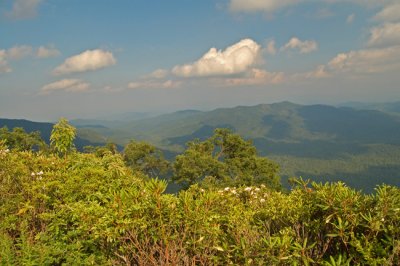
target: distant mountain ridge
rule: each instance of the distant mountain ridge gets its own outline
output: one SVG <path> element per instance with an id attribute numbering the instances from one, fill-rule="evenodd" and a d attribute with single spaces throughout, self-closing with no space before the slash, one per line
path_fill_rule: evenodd
<path id="1" fill-rule="evenodd" d="M 127 142 L 131 138 L 151 141 L 163 146 L 183 144 L 181 140 L 188 139 L 192 137 L 207 138 L 213 133 L 213 129 L 220 127 L 227 127 L 247 138 L 256 139 L 264 139 L 269 141 L 293 143 L 304 141 L 334 141 L 362 143 L 377 143 L 400 144 L 400 118 L 383 112 L 371 110 L 356 110 L 346 107 L 336 107 L 324 105 L 300 105 L 287 102 L 272 104 L 262 104 L 254 106 L 240 106 L 232 108 L 222 108 L 206 112 L 177 112 L 146 119 L 122 123 L 108 132 L 107 136 L 122 144 Z"/>
<path id="2" fill-rule="evenodd" d="M 50 137 L 52 129 L 54 124 L 53 123 L 39 122 L 35 122 L 23 119 L 8 119 L 0 118 L 0 128 L 7 126 L 6 127 L 10 130 L 16 127 L 22 128 L 29 133 L 35 131 L 40 131 L 41 137 L 46 143 L 50 143 Z M 99 145 L 103 144 L 101 143 L 92 142 L 86 139 L 84 139 L 79 136 L 75 140 L 75 145 L 77 149 L 82 150 L 84 146 L 93 145 Z"/>
<path id="3" fill-rule="evenodd" d="M 132 139 L 148 141 L 166 151 L 166 156 L 171 159 L 177 154 L 183 151 L 187 142 L 196 138 L 202 140 L 211 136 L 216 128 L 228 128 L 246 138 L 252 140 L 261 155 L 270 157 L 282 165 L 282 177 L 297 176 L 310 177 L 316 180 L 325 181 L 344 180 L 355 187 L 369 191 L 378 184 L 383 182 L 400 186 L 400 115 L 371 109 L 356 109 L 349 107 L 337 107 L 325 105 L 302 105 L 289 102 L 271 104 L 261 104 L 254 106 L 239 106 L 232 108 L 221 108 L 210 111 L 185 110 L 137 120 L 115 121 L 89 120 L 73 120 L 73 124 L 78 127 L 79 136 L 86 141 L 100 143 L 111 141 L 123 146 Z M 49 136 L 52 124 L 39 124 L 45 128 L 45 137 Z"/>
<path id="4" fill-rule="evenodd" d="M 378 103 L 372 103 L 354 102 L 350 102 L 339 105 L 339 106 L 346 107 L 350 107 L 359 110 L 376 110 L 393 114 L 397 114 L 400 115 L 400 101 L 396 101 L 398 102 Z"/>

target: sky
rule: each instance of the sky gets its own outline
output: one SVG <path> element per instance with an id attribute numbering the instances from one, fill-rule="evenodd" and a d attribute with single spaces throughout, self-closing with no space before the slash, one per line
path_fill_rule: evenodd
<path id="1" fill-rule="evenodd" d="M 220 107 L 289 101 L 304 104 L 336 104 L 353 101 L 372 102 L 400 101 L 400 0 L 143 0 L 0 0 L 0 117 L 29 119 L 39 121 L 55 121 L 61 116 L 69 118 L 100 118 L 127 112 L 167 112 L 186 109 L 208 110 Z"/>

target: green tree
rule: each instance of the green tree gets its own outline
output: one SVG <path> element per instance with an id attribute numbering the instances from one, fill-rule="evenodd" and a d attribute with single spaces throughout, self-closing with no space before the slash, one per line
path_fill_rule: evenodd
<path id="1" fill-rule="evenodd" d="M 140 171 L 152 178 L 157 177 L 164 174 L 168 171 L 169 164 L 164 158 L 162 152 L 155 147 L 148 143 L 144 142 L 139 142 L 132 140 L 125 146 L 123 153 L 123 157 L 126 164 L 128 166 L 135 171 Z"/>
<path id="2" fill-rule="evenodd" d="M 186 187 L 203 181 L 203 185 L 209 184 L 213 186 L 242 185 L 253 185 L 264 184 L 272 188 L 280 188 L 280 182 L 278 174 L 279 170 L 278 165 L 267 158 L 258 156 L 256 149 L 250 141 L 245 140 L 238 135 L 233 133 L 227 129 L 216 129 L 214 135 L 207 140 L 203 141 L 196 140 L 188 143 L 188 147 L 183 154 L 177 156 L 173 165 L 174 175 L 172 180 Z"/>
<path id="3" fill-rule="evenodd" d="M 69 121 L 64 118 L 61 118 L 57 124 L 55 124 L 51 133 L 50 139 L 51 143 L 51 147 L 53 147 L 57 153 L 61 154 L 65 156 L 66 156 L 66 154 L 74 149 L 74 141 L 76 134 L 76 129 L 67 122 Z"/>
<path id="4" fill-rule="evenodd" d="M 116 144 L 112 142 L 108 142 L 103 146 L 85 146 L 83 149 L 85 153 L 90 153 L 94 154 L 98 157 L 102 157 L 106 154 L 109 153 L 114 154 L 114 155 L 119 153 L 117 144 Z"/>
<path id="5" fill-rule="evenodd" d="M 47 146 L 41 137 L 40 132 L 36 131 L 28 133 L 22 128 L 18 127 L 13 128 L 10 132 L 7 127 L 2 127 L 4 128 L 0 128 L 0 139 L 5 140 L 5 142 L 9 148 L 20 151 L 37 150 L 46 150 Z"/>

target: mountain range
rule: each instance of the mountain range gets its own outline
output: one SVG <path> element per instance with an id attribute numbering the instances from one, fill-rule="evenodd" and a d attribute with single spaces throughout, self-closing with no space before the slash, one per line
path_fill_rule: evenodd
<path id="1" fill-rule="evenodd" d="M 400 186 L 400 117 L 396 110 L 400 103 L 362 105 L 353 103 L 337 107 L 325 105 L 301 105 L 288 102 L 271 104 L 262 104 L 254 106 L 240 106 L 232 108 L 222 108 L 210 111 L 188 110 L 131 120 L 74 120 L 70 121 L 78 128 L 78 134 L 81 139 L 91 143 L 101 143 L 112 141 L 122 146 L 132 139 L 148 141 L 162 149 L 170 160 L 185 149 L 185 143 L 196 138 L 203 140 L 211 136 L 216 128 L 229 128 L 247 139 L 251 139 L 261 155 L 266 156 L 278 162 L 281 166 L 283 179 L 292 176 L 301 176 L 319 181 L 333 181 L 342 180 L 354 187 L 370 192 L 376 184 L 385 183 Z"/>

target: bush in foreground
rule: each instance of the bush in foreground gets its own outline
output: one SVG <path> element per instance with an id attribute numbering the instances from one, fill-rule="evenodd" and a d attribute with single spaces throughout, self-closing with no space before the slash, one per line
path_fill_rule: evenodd
<path id="1" fill-rule="evenodd" d="M 236 265 L 400 265 L 400 188 L 380 186 L 374 195 L 366 195 L 349 188 L 342 183 L 309 185 L 300 180 L 289 194 L 272 190 L 262 185 L 243 187 L 228 187 L 221 189 L 205 189 L 195 185 L 177 195 L 165 194 L 166 182 L 157 180 L 145 180 L 124 165 L 123 159 L 120 154 L 105 153 L 101 158 L 91 154 L 72 153 L 61 157 L 49 154 L 8 150 L 4 145 L 0 145 L 0 264 L 7 265 Z"/>

